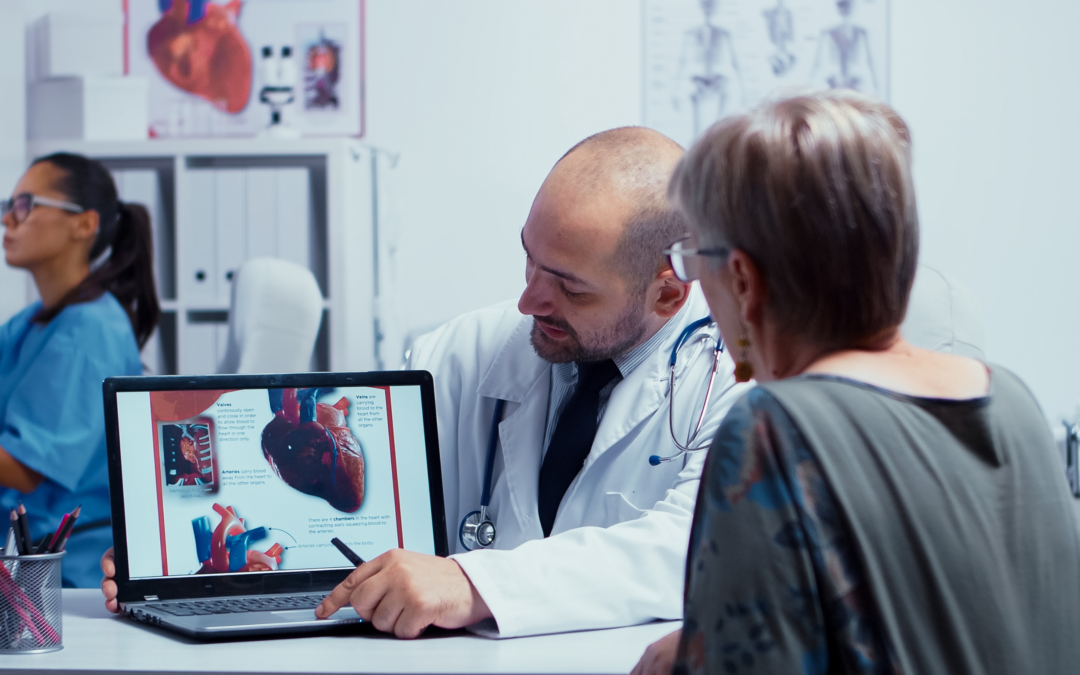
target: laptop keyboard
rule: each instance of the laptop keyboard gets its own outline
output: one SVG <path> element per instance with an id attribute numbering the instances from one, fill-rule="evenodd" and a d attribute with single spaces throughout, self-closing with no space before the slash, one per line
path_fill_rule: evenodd
<path id="1" fill-rule="evenodd" d="M 177 616 L 205 615 L 252 612 L 315 609 L 329 593 L 317 593 L 305 595 L 273 596 L 182 601 L 153 602 L 144 604 L 140 607 L 145 610 L 153 610 Z"/>

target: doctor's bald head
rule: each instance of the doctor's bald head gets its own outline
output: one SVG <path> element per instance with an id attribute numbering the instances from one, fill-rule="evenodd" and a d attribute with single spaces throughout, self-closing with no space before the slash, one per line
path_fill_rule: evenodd
<path id="1" fill-rule="evenodd" d="M 521 234 L 527 257 L 527 286 L 518 308 L 536 319 L 532 341 L 541 357 L 554 361 L 586 361 L 614 357 L 626 352 L 652 335 L 685 302 L 687 289 L 672 278 L 661 251 L 687 230 L 680 214 L 669 206 L 666 194 L 668 180 L 684 150 L 659 132 L 639 127 L 624 127 L 599 133 L 578 143 L 558 161 L 542 185 Z"/>
<path id="2" fill-rule="evenodd" d="M 643 127 L 623 127 L 602 132 L 585 139 L 572 148 L 559 160 L 551 174 L 564 173 L 561 177 L 593 199 L 609 198 L 622 204 L 625 218 L 613 220 L 609 225 L 620 230 L 617 245 L 609 259 L 609 264 L 622 275 L 633 292 L 641 294 L 666 265 L 662 250 L 685 233 L 686 226 L 680 213 L 669 204 L 666 193 L 670 176 L 684 152 L 683 148 L 663 134 Z"/>

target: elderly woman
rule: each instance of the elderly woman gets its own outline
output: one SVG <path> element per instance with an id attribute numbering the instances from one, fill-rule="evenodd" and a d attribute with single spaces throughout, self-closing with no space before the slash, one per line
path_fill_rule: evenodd
<path id="1" fill-rule="evenodd" d="M 717 124 L 687 153 L 674 173 L 669 191 L 694 233 L 672 248 L 675 272 L 699 281 L 743 378 L 754 377 L 760 385 L 735 404 L 716 435 L 703 476 L 689 550 L 683 631 L 650 646 L 637 672 L 664 671 L 674 657 L 676 673 L 1073 673 L 1080 662 L 1080 535 L 1052 436 L 1034 398 L 1018 378 L 1001 367 L 912 347 L 899 336 L 918 257 L 918 225 L 910 168 L 910 135 L 905 123 L 886 105 L 850 93 L 822 93 L 783 100 Z"/>

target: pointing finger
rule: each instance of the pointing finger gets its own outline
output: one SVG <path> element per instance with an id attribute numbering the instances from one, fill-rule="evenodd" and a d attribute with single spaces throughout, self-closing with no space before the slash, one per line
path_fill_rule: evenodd
<path id="1" fill-rule="evenodd" d="M 329 594 L 315 610 L 316 617 L 321 619 L 329 617 L 345 605 L 350 604 L 350 600 L 354 592 L 359 586 L 364 581 L 378 572 L 381 565 L 378 558 L 359 566 Z"/>

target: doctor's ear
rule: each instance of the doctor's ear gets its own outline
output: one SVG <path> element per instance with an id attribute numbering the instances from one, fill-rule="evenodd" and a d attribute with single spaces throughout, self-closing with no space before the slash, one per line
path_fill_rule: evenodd
<path id="1" fill-rule="evenodd" d="M 675 315 L 683 306 L 689 298 L 690 285 L 682 282 L 676 277 L 670 268 L 665 268 L 654 280 L 647 293 L 648 308 L 662 318 L 669 318 Z"/>
<path id="2" fill-rule="evenodd" d="M 755 326 L 762 324 L 765 307 L 767 303 L 767 284 L 760 267 L 746 252 L 735 248 L 730 254 L 725 264 L 727 280 L 731 294 L 739 306 L 740 319 L 748 325 Z"/>

